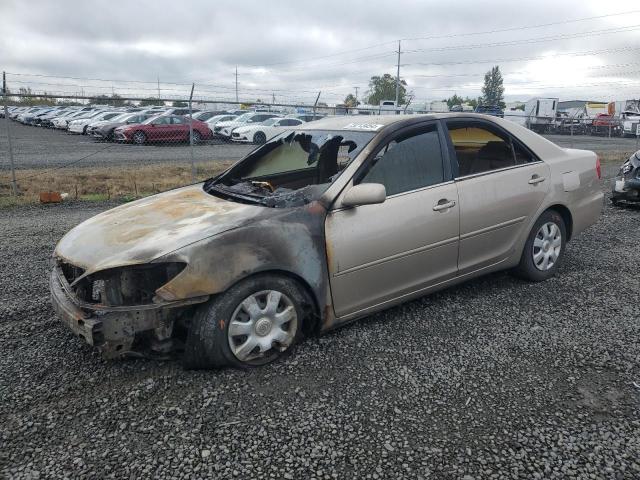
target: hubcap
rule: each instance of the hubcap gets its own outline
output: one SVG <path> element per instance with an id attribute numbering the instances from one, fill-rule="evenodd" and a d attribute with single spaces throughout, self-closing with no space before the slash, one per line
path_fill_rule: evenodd
<path id="1" fill-rule="evenodd" d="M 266 290 L 252 294 L 241 302 L 233 313 L 228 330 L 228 340 L 230 348 L 238 360 L 247 362 L 263 359 L 286 350 L 293 342 L 297 329 L 298 320 L 296 311 L 290 298 L 280 292 L 273 290 Z"/>
<path id="2" fill-rule="evenodd" d="M 546 222 L 538 231 L 534 240 L 532 252 L 534 265 L 541 271 L 545 271 L 550 269 L 554 266 L 558 259 L 562 248 L 562 236 L 560 228 L 554 222 Z"/>

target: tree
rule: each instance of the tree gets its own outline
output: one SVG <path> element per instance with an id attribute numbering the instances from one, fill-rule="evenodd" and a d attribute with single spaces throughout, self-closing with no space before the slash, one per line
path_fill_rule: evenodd
<path id="1" fill-rule="evenodd" d="M 372 76 L 369 82 L 369 89 L 367 92 L 367 103 L 370 105 L 379 105 L 380 101 L 385 100 L 395 100 L 396 80 L 391 74 L 385 74 L 382 76 Z M 400 105 L 406 102 L 406 81 L 401 79 L 400 84 L 398 101 Z"/>
<path id="2" fill-rule="evenodd" d="M 485 74 L 481 100 L 482 104 L 487 105 L 497 105 L 503 108 L 505 107 L 504 98 L 503 78 L 499 68 L 499 66 L 494 66 L 490 71 Z"/>
<path id="3" fill-rule="evenodd" d="M 349 107 L 350 108 L 356 107 L 361 104 L 360 103 L 353 94 L 349 93 L 345 98 L 343 102 L 345 106 Z"/>
<path id="4" fill-rule="evenodd" d="M 100 95 L 91 99 L 90 101 L 92 104 L 101 105 L 123 106 L 125 103 L 119 95 L 115 94 L 110 96 L 106 95 Z"/>
<path id="5" fill-rule="evenodd" d="M 164 102 L 154 97 L 148 97 L 146 98 L 141 100 L 140 102 L 140 106 L 153 106 L 158 105 L 163 106 Z"/>
<path id="6" fill-rule="evenodd" d="M 469 97 L 468 96 L 464 98 L 455 94 L 453 96 L 442 100 L 447 103 L 448 107 L 451 109 L 453 106 L 467 104 L 474 108 L 478 105 L 478 101 Z"/>
<path id="7" fill-rule="evenodd" d="M 188 106 L 188 104 L 187 102 L 179 101 L 175 100 L 177 101 L 173 101 L 172 104 L 173 107 L 183 107 L 183 108 Z"/>

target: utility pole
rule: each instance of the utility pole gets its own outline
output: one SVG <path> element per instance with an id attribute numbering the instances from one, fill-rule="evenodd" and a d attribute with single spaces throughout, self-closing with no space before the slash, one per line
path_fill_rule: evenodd
<path id="1" fill-rule="evenodd" d="M 159 74 L 157 77 L 157 84 L 158 96 L 158 100 L 162 99 L 161 98 L 160 85 Z"/>
<path id="2" fill-rule="evenodd" d="M 399 103 L 400 81 L 400 69 L 401 47 L 401 42 L 399 39 L 398 43 L 397 60 L 397 69 L 396 84 L 395 99 L 396 113 L 398 110 Z"/>
<path id="3" fill-rule="evenodd" d="M 236 65 L 235 72 L 235 91 L 236 103 L 238 103 L 238 70 Z"/>
<path id="4" fill-rule="evenodd" d="M 15 172 L 15 168 L 13 154 L 10 131 L 10 125 L 7 101 L 7 94 L 8 92 L 6 82 L 6 74 L 3 70 L 2 94 L 4 106 L 5 122 L 7 133 L 8 151 L 9 155 L 12 179 L 11 183 L 13 195 L 16 196 L 18 195 L 17 182 Z"/>
<path id="5" fill-rule="evenodd" d="M 357 107 L 358 105 L 358 93 L 359 87 L 357 86 L 355 86 L 355 103 L 354 107 Z"/>

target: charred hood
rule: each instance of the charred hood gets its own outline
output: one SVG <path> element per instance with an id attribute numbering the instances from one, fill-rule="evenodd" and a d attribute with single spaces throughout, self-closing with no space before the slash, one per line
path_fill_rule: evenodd
<path id="1" fill-rule="evenodd" d="M 54 255 L 64 261 L 85 269 L 86 274 L 112 267 L 149 262 L 157 258 L 187 245 L 241 226 L 261 215 L 269 214 L 270 208 L 228 201 L 211 195 L 203 191 L 202 184 L 196 184 L 149 197 L 108 210 L 89 219 L 69 231 L 57 245 Z"/>

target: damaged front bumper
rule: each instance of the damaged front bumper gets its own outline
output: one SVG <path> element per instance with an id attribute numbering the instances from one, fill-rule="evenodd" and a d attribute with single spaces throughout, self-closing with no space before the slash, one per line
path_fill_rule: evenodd
<path id="1" fill-rule="evenodd" d="M 158 354 L 166 354 L 174 349 L 174 325 L 189 309 L 188 307 L 208 300 L 208 296 L 195 297 L 185 300 L 138 306 L 107 306 L 81 302 L 76 299 L 67 281 L 59 267 L 54 267 L 50 276 L 50 289 L 52 305 L 60 320 L 75 334 L 83 338 L 88 344 L 98 348 L 105 360 L 128 355 L 143 355 L 147 352 Z"/>

